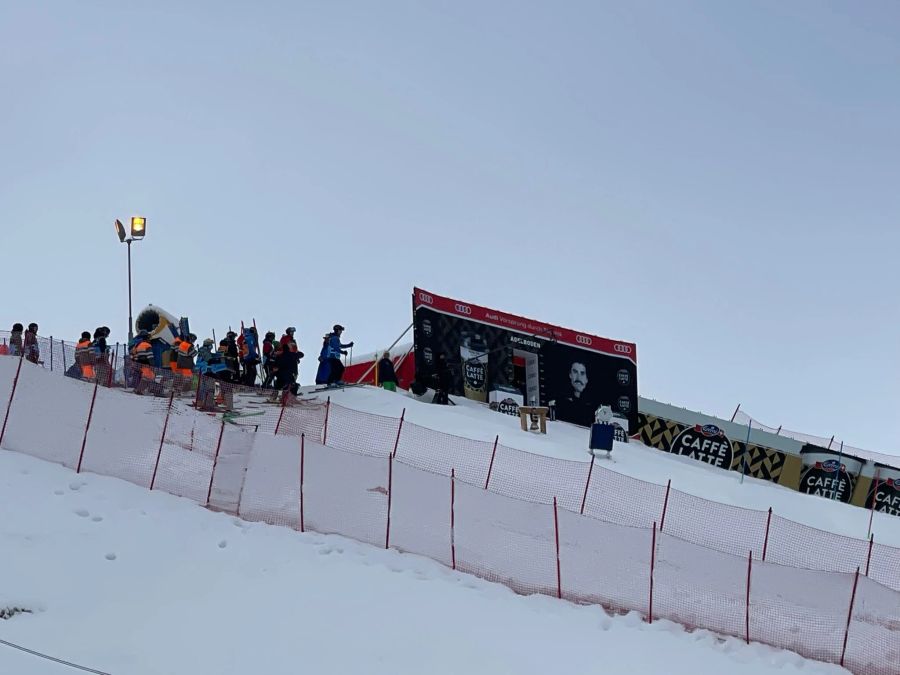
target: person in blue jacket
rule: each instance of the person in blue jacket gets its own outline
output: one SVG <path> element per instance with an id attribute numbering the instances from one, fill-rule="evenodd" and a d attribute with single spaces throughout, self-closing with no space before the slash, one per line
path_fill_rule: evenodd
<path id="1" fill-rule="evenodd" d="M 341 342 L 341 336 L 345 328 L 339 324 L 333 325 L 333 331 L 329 336 L 327 347 L 327 361 L 329 365 L 328 385 L 343 384 L 342 378 L 344 370 L 344 366 L 341 360 L 341 356 L 347 354 L 346 348 L 352 348 L 355 343 L 352 342 L 345 344 Z"/>
<path id="2" fill-rule="evenodd" d="M 327 385 L 330 371 L 330 368 L 328 359 L 329 341 L 332 334 L 329 333 L 323 336 L 323 341 L 318 360 L 319 364 L 316 375 L 315 382 L 318 385 Z"/>

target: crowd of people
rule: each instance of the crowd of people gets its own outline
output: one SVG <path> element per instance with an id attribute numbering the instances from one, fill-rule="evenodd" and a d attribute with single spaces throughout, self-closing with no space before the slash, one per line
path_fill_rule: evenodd
<path id="1" fill-rule="evenodd" d="M 140 330 L 129 344 L 125 371 L 126 385 L 132 387 L 139 394 L 158 394 L 173 388 L 177 390 L 192 389 L 194 375 L 205 375 L 216 381 L 290 392 L 296 395 L 298 391 L 300 361 L 306 355 L 299 349 L 295 326 L 287 327 L 279 340 L 273 331 L 266 332 L 260 345 L 257 330 L 255 326 L 242 329 L 241 333 L 230 330 L 218 344 L 211 338 L 204 339 L 198 348 L 198 338 L 193 333 L 178 337 L 163 345 L 146 330 Z M 114 365 L 108 342 L 110 327 L 100 326 L 92 332 L 84 331 L 76 343 L 74 361 L 66 371 L 67 376 L 92 382 L 111 383 Z M 343 358 L 354 345 L 352 341 L 345 343 L 341 339 L 346 328 L 336 323 L 322 338 L 315 381 L 318 386 L 343 386 L 344 365 Z M 42 364 L 37 323 L 31 323 L 26 331 L 19 322 L 12 327 L 8 345 L 0 345 L 0 354 L 21 356 L 36 364 Z M 396 390 L 398 381 L 389 352 L 384 352 L 377 364 L 377 380 L 380 386 L 392 391 Z"/>
<path id="2" fill-rule="evenodd" d="M 0 345 L 0 354 L 4 354 L 14 356 L 24 356 L 26 360 L 36 364 L 41 363 L 41 358 L 39 345 L 37 340 L 38 326 L 36 323 L 30 323 L 26 331 L 21 323 L 14 323 L 11 330 L 9 344 Z"/>

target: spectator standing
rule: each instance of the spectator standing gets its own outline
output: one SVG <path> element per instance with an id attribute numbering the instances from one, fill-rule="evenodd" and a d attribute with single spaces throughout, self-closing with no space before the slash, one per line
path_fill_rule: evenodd
<path id="1" fill-rule="evenodd" d="M 12 327 L 9 344 L 9 356 L 23 356 L 23 325 L 20 323 L 15 323 Z"/>
<path id="2" fill-rule="evenodd" d="M 283 347 L 289 346 L 291 342 L 296 342 L 295 337 L 296 327 L 287 327 L 284 334 L 281 338 L 280 342 Z"/>
<path id="3" fill-rule="evenodd" d="M 328 358 L 329 342 L 331 335 L 330 333 L 323 336 L 323 342 L 318 359 L 319 364 L 316 375 L 315 382 L 318 385 L 327 385 L 330 371 Z"/>
<path id="4" fill-rule="evenodd" d="M 85 330 L 81 335 L 81 338 L 76 345 L 75 356 L 75 362 L 80 368 L 82 379 L 88 381 L 94 381 L 96 376 L 96 371 L 94 366 L 96 361 L 96 353 L 92 346 L 91 334 Z"/>
<path id="5" fill-rule="evenodd" d="M 296 343 L 292 341 L 289 345 L 282 347 L 276 363 L 277 370 L 276 381 L 276 388 L 284 390 L 289 390 L 292 394 L 297 395 L 299 388 L 297 382 L 299 375 L 299 360 L 304 357 L 303 352 L 299 351 Z"/>
<path id="6" fill-rule="evenodd" d="M 135 365 L 139 370 L 139 377 L 135 389 L 136 394 L 141 395 L 149 389 L 152 390 L 155 386 L 155 373 L 152 367 L 154 357 L 151 342 L 150 344 L 149 333 L 145 330 L 141 330 L 138 334 L 136 343 L 132 349 L 131 354 L 131 358 Z"/>
<path id="7" fill-rule="evenodd" d="M 111 365 L 109 361 L 109 349 L 107 341 L 110 331 L 109 327 L 101 326 L 96 329 L 94 333 L 94 338 L 90 346 L 94 352 L 95 360 L 97 381 L 102 385 L 107 385 L 110 383 L 111 369 Z"/>
<path id="8" fill-rule="evenodd" d="M 389 351 L 385 351 L 377 364 L 377 383 L 386 390 L 393 392 L 397 391 L 398 381 Z"/>
<path id="9" fill-rule="evenodd" d="M 262 347 L 262 361 L 264 376 L 262 387 L 267 388 L 271 386 L 274 380 L 274 345 L 279 343 L 275 343 L 276 336 L 274 332 L 269 331 L 265 335 Z"/>
<path id="10" fill-rule="evenodd" d="M 35 322 L 28 325 L 28 329 L 24 334 L 23 342 L 25 358 L 32 363 L 36 364 L 40 364 L 40 350 L 37 339 L 38 326 Z"/>

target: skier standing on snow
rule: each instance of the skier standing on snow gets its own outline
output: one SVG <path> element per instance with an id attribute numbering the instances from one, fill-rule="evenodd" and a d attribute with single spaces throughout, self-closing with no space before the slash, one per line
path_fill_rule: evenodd
<path id="1" fill-rule="evenodd" d="M 37 340 L 38 325 L 35 322 L 28 325 L 28 329 L 24 334 L 24 350 L 25 358 L 30 362 L 36 364 L 40 364 L 40 351 Z"/>
<path id="2" fill-rule="evenodd" d="M 328 385 L 343 384 L 342 378 L 344 370 L 344 366 L 341 360 L 341 356 L 347 354 L 346 348 L 353 348 L 354 342 L 343 344 L 341 341 L 341 336 L 345 328 L 339 324 L 335 324 L 328 340 L 328 355 L 327 357 L 329 366 Z"/>

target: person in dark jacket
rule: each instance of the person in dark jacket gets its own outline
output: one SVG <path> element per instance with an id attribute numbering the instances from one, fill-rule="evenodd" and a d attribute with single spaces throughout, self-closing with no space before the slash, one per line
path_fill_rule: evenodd
<path id="1" fill-rule="evenodd" d="M 276 388 L 283 390 L 290 390 L 292 394 L 296 395 L 299 389 L 297 382 L 299 375 L 299 360 L 304 357 L 303 352 L 299 351 L 295 342 L 291 342 L 289 345 L 282 347 L 281 352 L 277 358 L 276 363 Z"/>
<path id="2" fill-rule="evenodd" d="M 344 366 L 341 360 L 341 356 L 347 354 L 346 348 L 352 348 L 355 343 L 352 342 L 345 344 L 341 342 L 341 336 L 345 328 L 339 324 L 333 325 L 333 331 L 330 335 L 328 341 L 328 346 L 327 357 L 329 365 L 328 385 L 343 384 L 342 378 L 344 370 Z"/>
<path id="3" fill-rule="evenodd" d="M 436 404 L 447 405 L 449 402 L 449 390 L 451 386 L 451 374 L 447 363 L 447 359 L 445 353 L 440 353 L 437 359 L 434 380 L 436 392 L 433 398 L 432 402 Z"/>
<path id="4" fill-rule="evenodd" d="M 389 391 L 396 392 L 399 383 L 396 375 L 393 363 L 390 357 L 390 353 L 386 350 L 377 364 L 377 381 L 380 386 Z"/>
<path id="5" fill-rule="evenodd" d="M 95 330 L 91 344 L 91 348 L 95 354 L 96 380 L 102 385 L 108 386 L 111 382 L 111 365 L 109 359 L 109 349 L 107 341 L 110 331 L 109 327 L 101 326 Z"/>
<path id="6" fill-rule="evenodd" d="M 315 382 L 318 385 L 327 385 L 329 376 L 330 368 L 328 357 L 329 341 L 331 336 L 330 333 L 323 336 L 323 342 L 318 359 L 319 364 L 316 375 Z"/>
<path id="7" fill-rule="evenodd" d="M 222 351 L 222 345 L 226 346 L 223 352 L 225 363 L 231 373 L 230 381 L 237 383 L 240 381 L 240 354 L 236 338 L 237 334 L 233 331 L 229 331 L 226 336 L 220 343 L 220 351 Z"/>
<path id="8" fill-rule="evenodd" d="M 24 334 L 23 343 L 25 358 L 30 362 L 36 364 L 40 364 L 40 350 L 37 340 L 38 326 L 35 322 L 28 325 L 28 329 Z"/>
<path id="9" fill-rule="evenodd" d="M 275 375 L 274 352 L 276 336 L 274 332 L 269 331 L 265 335 L 262 347 L 262 361 L 264 376 L 262 387 L 267 388 L 271 387 L 274 381 Z"/>
<path id="10" fill-rule="evenodd" d="M 16 323 L 12 326 L 12 330 L 10 335 L 9 350 L 9 356 L 23 356 L 23 325 L 20 323 Z"/>

